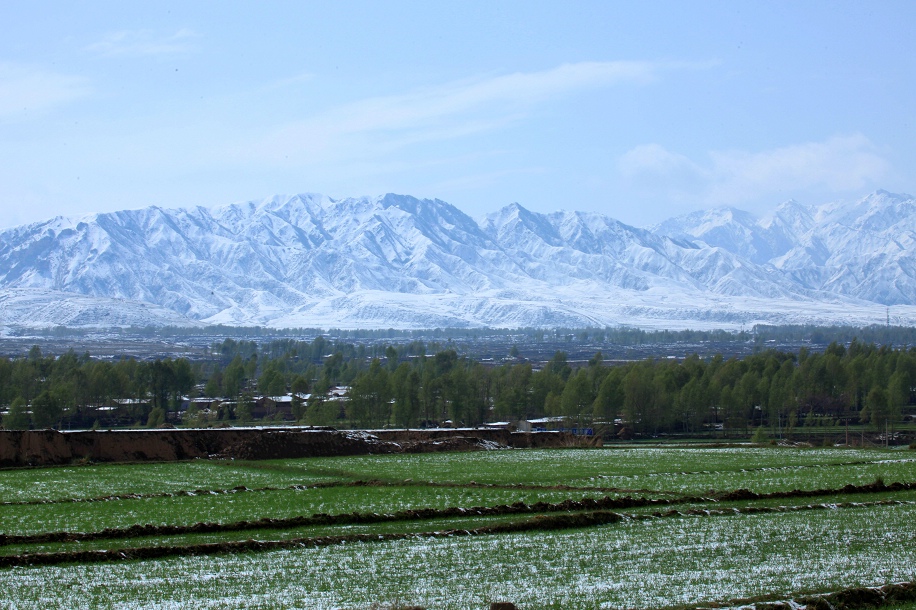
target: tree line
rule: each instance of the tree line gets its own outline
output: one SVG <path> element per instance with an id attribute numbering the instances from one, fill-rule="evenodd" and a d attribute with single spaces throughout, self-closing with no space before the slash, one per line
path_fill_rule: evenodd
<path id="1" fill-rule="evenodd" d="M 6 428 L 59 427 L 74 420 L 82 407 L 128 398 L 137 400 L 137 423 L 159 423 L 180 408 L 182 396 L 208 396 L 226 403 L 219 416 L 227 420 L 250 420 L 251 404 L 259 397 L 293 394 L 292 418 L 307 424 L 361 427 L 418 427 L 450 421 L 455 425 L 472 426 L 495 420 L 515 421 L 549 416 L 565 418 L 571 427 L 600 424 L 623 426 L 634 434 L 695 433 L 714 428 L 741 435 L 762 426 L 775 432 L 847 422 L 867 424 L 882 429 L 899 421 L 913 401 L 916 384 L 916 348 L 895 348 L 852 340 L 846 345 L 832 343 L 824 352 L 766 350 L 741 358 L 714 358 L 654 359 L 608 365 L 599 352 L 581 366 L 572 366 L 560 350 L 545 364 L 510 358 L 498 364 L 479 362 L 437 345 L 433 354 L 421 340 L 399 345 L 355 345 L 318 338 L 311 341 L 279 340 L 263 344 L 230 338 L 212 346 L 209 359 L 99 360 L 69 352 L 59 357 L 43 356 L 36 346 L 26 358 L 0 359 L 0 403 L 8 411 L 1 422 Z M 335 386 L 348 387 L 348 401 L 329 400 L 328 391 Z"/>
<path id="2" fill-rule="evenodd" d="M 62 427 L 79 416 L 81 407 L 106 405 L 117 399 L 133 399 L 148 406 L 135 414 L 137 419 L 145 421 L 153 410 L 163 414 L 180 402 L 181 396 L 193 389 L 195 381 L 195 371 L 187 359 L 162 359 L 146 362 L 133 359 L 124 359 L 114 362 L 94 359 L 87 353 L 79 356 L 72 350 L 60 356 L 43 356 L 37 345 L 31 349 L 27 357 L 14 359 L 0 358 L 0 404 L 8 408 L 0 424 L 9 429 Z"/>
<path id="3" fill-rule="evenodd" d="M 584 367 L 572 368 L 561 351 L 543 365 L 514 361 L 490 367 L 446 349 L 427 356 L 422 342 L 376 348 L 372 355 L 352 348 L 323 357 L 328 345 L 319 341 L 270 346 L 274 357 L 268 358 L 257 385 L 268 394 L 277 394 L 285 387 L 296 393 L 312 392 L 311 402 L 300 404 L 296 418 L 315 424 L 345 423 L 366 428 L 390 425 L 411 427 L 449 420 L 458 425 L 476 425 L 494 419 L 517 420 L 559 415 L 581 424 L 621 420 L 636 433 L 699 432 L 713 425 L 742 433 L 759 425 L 779 430 L 849 421 L 883 426 L 900 420 L 902 409 L 911 404 L 916 377 L 916 351 L 865 344 L 854 338 L 847 347 L 833 342 L 825 351 L 788 353 L 772 350 L 741 358 L 704 360 L 694 355 L 682 360 L 649 360 L 606 367 L 599 352 Z M 328 409 L 323 399 L 327 388 L 336 383 L 349 385 L 349 402 L 343 414 Z M 241 354 L 235 354 L 235 381 L 222 389 L 229 394 L 240 382 Z"/>

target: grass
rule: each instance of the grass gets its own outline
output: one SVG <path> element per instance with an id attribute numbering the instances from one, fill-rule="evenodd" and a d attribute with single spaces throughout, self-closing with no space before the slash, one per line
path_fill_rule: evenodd
<path id="1" fill-rule="evenodd" d="M 422 533 L 538 519 L 535 514 L 400 520 L 382 523 L 308 527 L 0 546 L 0 556 L 27 553 L 191 545 L 252 539 L 281 540 L 348 534 L 418 534 L 409 538 L 238 554 L 0 569 L 0 608 L 64 607 L 339 608 L 355 609 L 396 602 L 438 608 L 486 608 L 489 601 L 513 601 L 523 608 L 650 608 L 724 602 L 745 597 L 783 599 L 800 594 L 916 579 L 915 491 L 906 491 L 725 502 L 699 501 L 670 507 L 681 511 L 857 502 L 863 505 L 833 509 L 640 518 L 573 530 L 430 538 Z M 138 524 L 226 523 L 327 513 L 388 513 L 406 509 L 491 506 L 630 494 L 665 499 L 743 488 L 759 493 L 868 484 L 881 477 L 886 483 L 916 481 L 916 457 L 909 452 L 878 449 L 796 449 L 765 447 L 632 448 L 537 450 L 318 458 L 259 462 L 201 461 L 173 464 L 98 465 L 0 471 L 0 533 L 8 535 L 65 531 L 93 532 Z M 645 507 L 619 511 L 644 517 L 670 508 Z M 243 485 L 253 491 L 208 493 Z M 367 479 L 380 482 L 374 485 L 349 485 Z"/>
<path id="2" fill-rule="evenodd" d="M 513 600 L 522 608 L 656 608 L 684 604 L 699 604 L 739 598 L 804 593 L 911 579 L 916 559 L 916 536 L 908 526 L 916 516 L 916 506 L 898 506 L 819 512 L 816 520 L 803 513 L 743 515 L 716 519 L 694 518 L 630 521 L 584 530 L 436 539 L 423 538 L 229 556 L 172 558 L 163 560 L 34 568 L 13 568 L 0 574 L 8 598 L 23 608 L 62 604 L 72 608 L 127 605 L 134 607 L 178 607 L 367 608 L 372 602 L 404 601 L 442 609 L 485 608 L 488 601 Z M 864 533 L 861 526 L 866 510 L 870 528 Z"/>
<path id="3" fill-rule="evenodd" d="M 110 528 L 124 528 L 134 524 L 171 525 L 189 525 L 199 522 L 227 523 L 260 519 L 264 517 L 279 519 L 323 513 L 336 514 L 356 512 L 371 513 L 385 513 L 418 508 L 433 508 L 491 506 L 521 501 L 530 504 L 537 502 L 560 502 L 571 497 L 570 493 L 556 490 L 518 490 L 406 486 L 402 487 L 341 487 L 209 495 L 129 499 L 106 502 L 48 504 L 25 507 L 17 505 L 0 506 L 0 521 L 5 535 L 20 535 L 54 531 L 86 532 Z M 572 497 L 580 498 L 586 495 L 597 498 L 606 495 L 601 493 L 579 494 Z"/>
<path id="4" fill-rule="evenodd" d="M 785 484 L 815 482 L 833 468 L 873 463 L 875 473 L 892 467 L 894 463 L 902 465 L 899 472 L 908 472 L 907 466 L 916 465 L 916 455 L 900 450 L 887 450 L 758 448 L 752 446 L 735 448 L 630 448 L 502 451 L 490 452 L 378 455 L 257 462 L 200 460 L 182 463 L 94 465 L 0 471 L 0 503 L 98 497 L 116 494 L 149 494 L 201 489 L 229 489 L 242 485 L 252 488 L 273 486 L 306 485 L 331 481 L 379 480 L 388 482 L 425 481 L 456 483 L 551 485 L 636 488 L 645 485 L 662 491 L 685 486 L 681 483 L 670 485 L 668 481 L 700 481 L 702 485 L 729 477 L 733 482 L 749 481 L 750 471 L 760 471 L 764 479 L 781 477 Z M 859 475 L 874 478 L 872 471 Z"/>
<path id="5" fill-rule="evenodd" d="M 841 471 L 832 479 L 845 481 L 850 475 L 863 484 L 884 471 L 888 480 L 908 474 L 916 463 L 916 455 L 901 450 L 885 450 L 757 448 L 751 446 L 739 448 L 633 448 L 542 450 L 361 456 L 256 462 L 226 461 L 115 465 L 109 464 L 0 471 L 0 503 L 102 497 L 107 495 L 169 493 L 194 490 L 230 489 L 239 485 L 253 488 L 373 480 L 400 482 L 407 480 L 462 484 L 471 483 L 507 485 L 566 485 L 578 487 L 613 487 L 694 493 L 710 488 L 731 489 L 758 481 L 769 485 L 768 492 L 794 485 L 802 487 L 816 485 L 836 467 L 857 468 L 854 475 Z"/>
<path id="6" fill-rule="evenodd" d="M 242 485 L 251 487 L 282 486 L 297 484 L 310 484 L 338 479 L 327 476 L 309 476 L 306 469 L 298 469 L 293 473 L 280 468 L 263 468 L 254 463 L 237 465 L 230 461 L 209 461 L 197 460 L 192 462 L 139 464 L 94 464 L 79 466 L 0 470 L 0 502 L 19 502 L 99 497 L 117 494 L 139 494 L 168 493 L 200 489 L 229 489 Z"/>
<path id="7" fill-rule="evenodd" d="M 456 461 L 453 454 L 362 456 L 323 458 L 300 463 L 303 475 L 388 480 L 429 480 L 456 482 L 542 484 L 547 485 L 606 486 L 609 476 L 621 481 L 653 478 L 662 475 L 679 475 L 683 473 L 732 472 L 754 469 L 801 467 L 805 466 L 818 467 L 864 461 L 873 462 L 885 459 L 907 459 L 916 465 L 916 456 L 897 450 L 872 450 L 760 448 L 748 446 L 737 448 L 624 448 L 545 450 L 527 450 L 504 452 L 476 452 Z M 292 470 L 297 464 L 282 462 L 284 466 Z"/>

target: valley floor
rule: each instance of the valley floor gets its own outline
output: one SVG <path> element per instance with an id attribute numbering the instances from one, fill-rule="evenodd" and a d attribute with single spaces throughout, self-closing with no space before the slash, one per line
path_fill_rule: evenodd
<path id="1" fill-rule="evenodd" d="M 793 599 L 806 603 L 805 596 L 916 580 L 916 538 L 911 525 L 916 516 L 916 456 L 904 449 L 804 449 L 744 447 L 558 449 L 354 456 L 257 461 L 205 460 L 178 463 L 94 464 L 0 471 L 0 607 L 394 608 L 404 604 L 446 609 L 486 608 L 493 601 L 511 601 L 521 608 L 656 608 L 746 604 Z M 902 602 L 909 587 L 887 596 Z"/>

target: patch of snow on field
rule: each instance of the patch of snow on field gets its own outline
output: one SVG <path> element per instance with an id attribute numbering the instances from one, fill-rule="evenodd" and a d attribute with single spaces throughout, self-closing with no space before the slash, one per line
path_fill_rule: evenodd
<path id="1" fill-rule="evenodd" d="M 0 572 L 0 593 L 6 601 L 19 600 L 16 607 L 209 608 L 304 607 L 317 609 L 364 608 L 373 603 L 411 603 L 441 610 L 483 608 L 491 601 L 510 600 L 525 608 L 552 605 L 566 609 L 631 607 L 644 608 L 707 603 L 763 594 L 792 594 L 804 590 L 827 590 L 913 579 L 916 551 L 911 524 L 916 518 L 916 506 L 898 505 L 829 511 L 744 515 L 629 521 L 591 529 L 478 537 L 421 538 L 220 557 L 194 557 L 100 565 L 16 568 Z"/>

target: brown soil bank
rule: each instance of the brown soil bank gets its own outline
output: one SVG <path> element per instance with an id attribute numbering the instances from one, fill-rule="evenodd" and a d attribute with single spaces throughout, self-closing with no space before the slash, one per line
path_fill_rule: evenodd
<path id="1" fill-rule="evenodd" d="M 366 454 L 493 449 L 509 447 L 553 447 L 574 445 L 575 438 L 567 434 L 553 433 L 511 433 L 505 430 L 467 430 L 387 431 L 376 433 L 337 430 L 329 428 L 223 428 L 225 429 L 97 431 L 63 432 L 52 430 L 28 431 L 0 431 L 0 467 L 13 467 L 67 464 L 80 460 L 111 462 L 172 461 L 206 458 L 267 459 Z"/>

